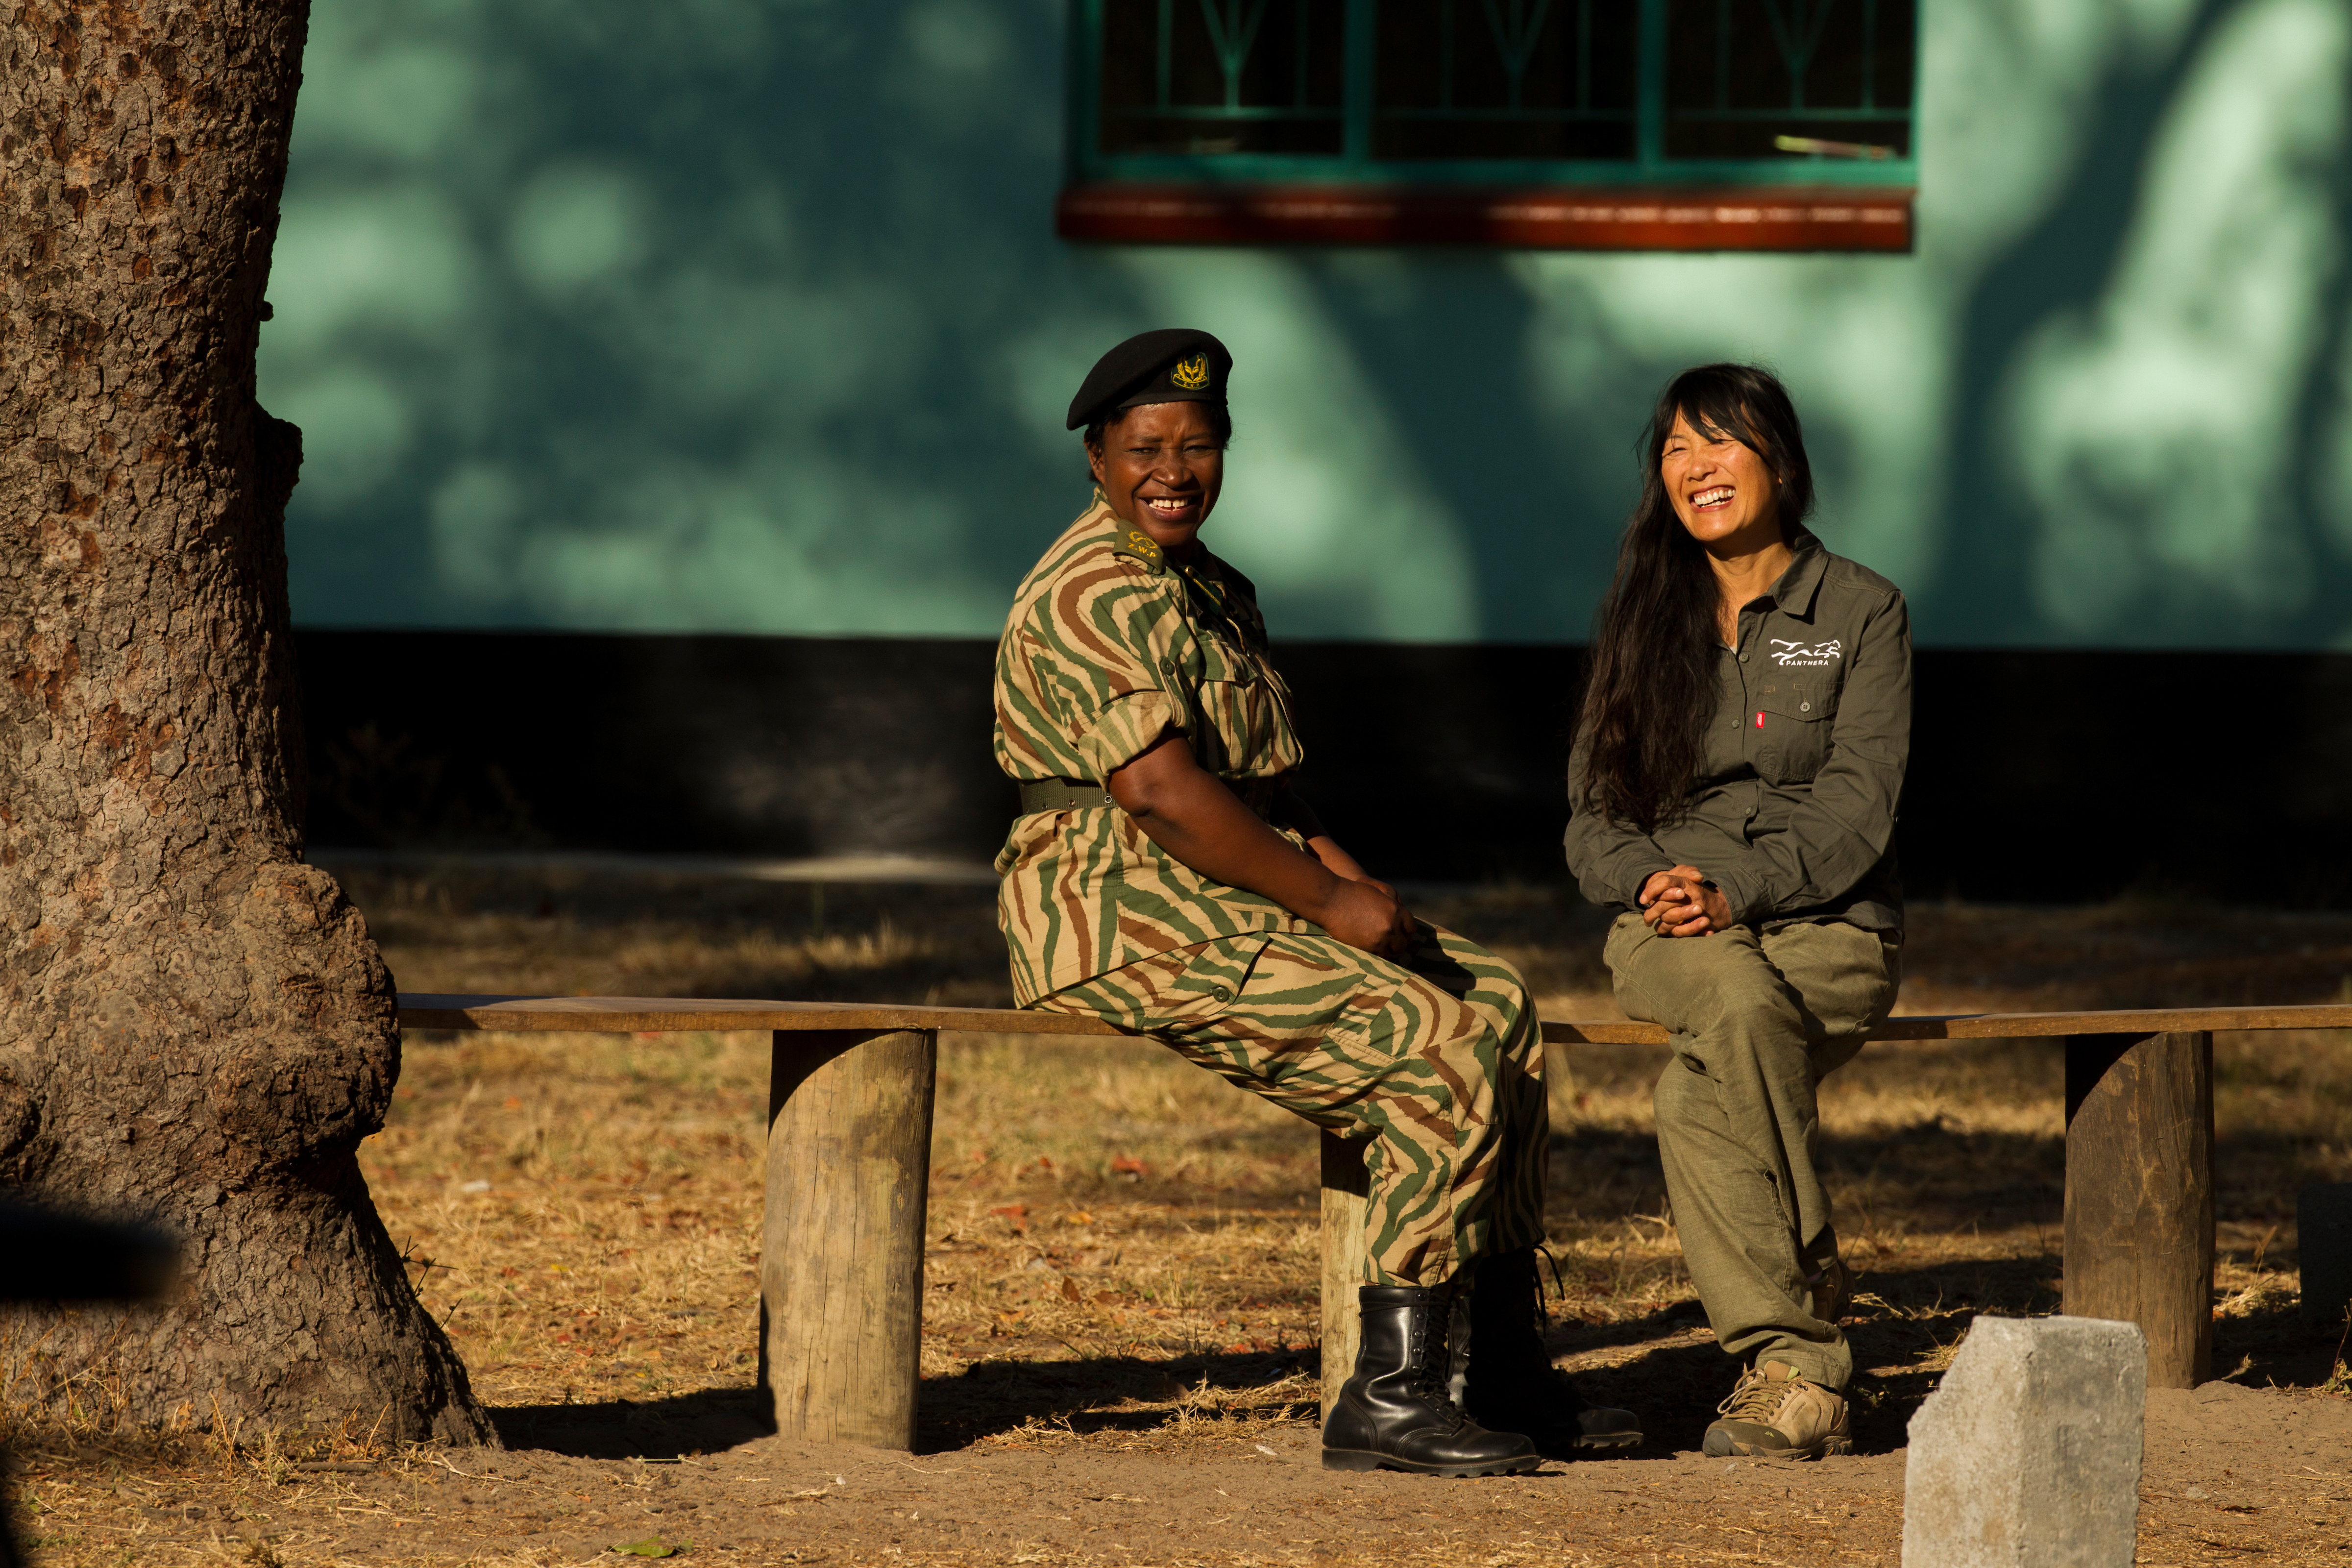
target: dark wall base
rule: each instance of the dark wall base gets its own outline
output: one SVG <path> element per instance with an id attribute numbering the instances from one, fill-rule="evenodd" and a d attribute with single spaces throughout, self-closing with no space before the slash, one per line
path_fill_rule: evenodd
<path id="1" fill-rule="evenodd" d="M 992 644 L 971 640 L 304 631 L 297 635 L 310 740 L 312 842 L 374 846 L 526 846 L 793 857 L 880 851 L 985 859 L 1000 843 L 1014 798 L 989 755 Z M 1928 650 L 1918 655 L 1915 743 L 1900 845 L 1912 896 L 2028 901 L 2095 900 L 2137 886 L 2248 902 L 2285 896 L 2352 903 L 2352 655 Z M 1562 646 L 1416 646 L 1311 643 L 1278 647 L 1311 759 L 1304 786 L 1342 840 L 1382 874 L 1421 879 L 1558 879 L 1568 710 L 1580 650 Z"/>

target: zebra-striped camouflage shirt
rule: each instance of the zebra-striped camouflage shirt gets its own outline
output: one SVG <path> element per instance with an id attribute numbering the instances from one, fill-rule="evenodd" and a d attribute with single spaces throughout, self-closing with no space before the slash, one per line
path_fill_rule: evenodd
<path id="1" fill-rule="evenodd" d="M 1268 662 L 1265 632 L 1249 580 L 1204 551 L 1187 567 L 1167 561 L 1149 536 L 1122 521 L 1097 492 L 1094 504 L 1055 542 L 1020 585 L 1000 644 L 994 683 L 996 762 L 1016 782 L 1061 778 L 1097 785 L 1171 731 L 1183 733 L 1198 763 L 1262 808 L 1304 756 L 1291 724 L 1288 691 Z M 1009 944 L 1015 993 L 1020 1005 L 1156 953 L 1233 935 L 1313 929 L 1268 899 L 1208 879 L 1167 854 L 1115 805 L 1021 816 L 998 857 L 1001 927 Z"/>

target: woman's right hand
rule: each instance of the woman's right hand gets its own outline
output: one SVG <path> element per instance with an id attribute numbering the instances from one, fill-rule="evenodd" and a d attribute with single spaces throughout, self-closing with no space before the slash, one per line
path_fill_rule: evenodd
<path id="1" fill-rule="evenodd" d="M 1351 946 L 1391 960 L 1401 960 L 1407 956 L 1418 941 L 1415 924 L 1405 905 L 1391 890 L 1373 881 L 1339 879 L 1315 918 L 1333 937 Z"/>
<path id="2" fill-rule="evenodd" d="M 1693 866 L 1677 866 L 1647 878 L 1639 896 L 1643 918 L 1655 934 L 1664 937 L 1699 936 L 1719 928 L 1708 906 L 1721 906 L 1721 897 L 1704 887 L 1704 872 Z"/>

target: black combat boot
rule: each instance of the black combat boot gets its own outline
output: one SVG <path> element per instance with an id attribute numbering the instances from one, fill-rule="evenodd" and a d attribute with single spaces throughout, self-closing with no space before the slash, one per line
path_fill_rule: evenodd
<path id="1" fill-rule="evenodd" d="M 1366 1471 L 1381 1468 L 1445 1477 L 1520 1473 L 1537 1468 L 1542 1458 L 1523 1436 L 1485 1429 L 1466 1417 L 1453 1395 L 1456 1363 L 1467 1330 L 1455 1293 L 1450 1287 L 1364 1286 L 1359 1290 L 1361 1343 L 1354 1373 L 1343 1386 L 1323 1430 L 1323 1466 L 1330 1470 Z"/>
<path id="2" fill-rule="evenodd" d="M 1570 1378 L 1554 1366 L 1542 1342 L 1546 1322 L 1534 1247 L 1486 1257 L 1475 1265 L 1468 1310 L 1471 1325 L 1469 1363 L 1464 1405 L 1473 1418 L 1489 1428 L 1524 1433 L 1545 1456 L 1566 1459 L 1577 1453 L 1633 1447 L 1643 1441 L 1640 1423 L 1630 1411 L 1590 1405 L 1580 1394 Z"/>

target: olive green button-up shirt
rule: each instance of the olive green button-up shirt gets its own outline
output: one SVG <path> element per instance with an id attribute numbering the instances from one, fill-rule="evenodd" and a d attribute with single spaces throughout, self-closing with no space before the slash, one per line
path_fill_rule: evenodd
<path id="1" fill-rule="evenodd" d="M 1794 560 L 1769 594 L 1742 607 L 1737 647 L 1719 650 L 1715 700 L 1696 784 L 1685 810 L 1653 834 L 1606 820 L 1581 805 L 1586 748 L 1580 740 L 1570 763 L 1571 817 L 1564 838 L 1569 866 L 1591 900 L 1634 910 L 1647 878 L 1678 864 L 1694 865 L 1720 888 L 1736 922 L 1762 928 L 1806 921 L 1842 920 L 1867 929 L 1900 932 L 1903 905 L 1893 838 L 1910 743 L 1911 652 L 1906 602 L 1895 585 L 1799 531 Z"/>

